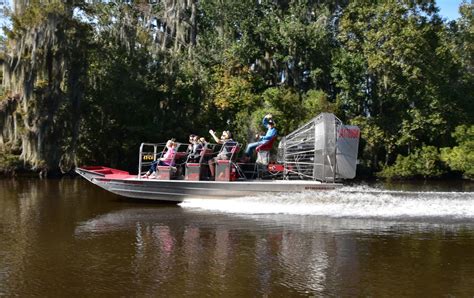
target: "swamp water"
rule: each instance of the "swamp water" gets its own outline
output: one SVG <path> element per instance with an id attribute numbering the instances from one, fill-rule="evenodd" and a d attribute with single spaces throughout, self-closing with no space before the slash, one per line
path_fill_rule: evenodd
<path id="1" fill-rule="evenodd" d="M 171 205 L 123 199 L 108 193 L 82 179 L 43 180 L 9 179 L 0 181 L 0 296 L 65 296 L 69 295 L 92 296 L 224 296 L 228 297 L 259 296 L 436 296 L 444 295 L 474 296 L 474 193 L 471 186 L 452 188 L 416 184 L 385 188 L 362 186 L 352 186 L 329 192 L 241 198 L 229 200 L 190 200 L 177 205 Z"/>

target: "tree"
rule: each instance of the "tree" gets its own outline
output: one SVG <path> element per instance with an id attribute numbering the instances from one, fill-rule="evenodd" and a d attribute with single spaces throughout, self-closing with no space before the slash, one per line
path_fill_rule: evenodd
<path id="1" fill-rule="evenodd" d="M 36 0 L 28 4 L 18 1 L 14 1 L 15 10 L 12 15 L 12 30 L 5 30 L 8 38 L 3 64 L 4 88 L 17 105 L 7 105 L 13 109 L 14 121 L 3 121 L 2 131 L 7 131 L 3 140 L 12 147 L 20 146 L 21 159 L 36 169 L 57 171 L 60 169 L 67 172 L 74 164 L 76 155 L 75 150 L 78 135 L 79 116 L 76 112 L 83 97 L 84 89 L 84 78 L 87 67 L 86 51 L 91 28 L 74 18 L 73 12 L 77 5 L 55 2 L 43 4 Z M 14 134 L 9 134 L 11 130 L 13 125 Z"/>
<path id="2" fill-rule="evenodd" d="M 383 156 L 381 166 L 387 166 L 393 163 L 398 154 L 406 155 L 427 145 L 440 146 L 439 142 L 446 143 L 450 142 L 449 132 L 452 125 L 459 121 L 452 117 L 462 109 L 464 100 L 461 90 L 452 90 L 453 86 L 458 86 L 462 76 L 462 72 L 459 64 L 449 49 L 450 44 L 442 21 L 436 13 L 437 9 L 433 0 L 420 3 L 409 1 L 389 1 L 379 4 L 362 1 L 355 1 L 350 3 L 343 12 L 340 22 L 338 37 L 341 47 L 334 62 L 332 72 L 338 91 L 337 97 L 345 118 L 350 119 L 359 115 L 371 119 L 367 122 L 376 130 L 381 130 L 383 148 L 379 146 L 370 146 L 372 152 L 367 152 L 366 156 Z M 379 169 L 379 164 L 373 162 L 369 165 L 375 170 Z M 461 115 L 467 115 L 464 110 Z"/>
<path id="3" fill-rule="evenodd" d="M 448 164 L 451 169 L 462 172 L 465 176 L 470 179 L 474 179 L 474 125 L 466 126 L 468 125 L 462 125 L 457 127 L 452 135 L 456 140 L 459 145 L 452 148 L 441 148 L 441 159 Z"/>

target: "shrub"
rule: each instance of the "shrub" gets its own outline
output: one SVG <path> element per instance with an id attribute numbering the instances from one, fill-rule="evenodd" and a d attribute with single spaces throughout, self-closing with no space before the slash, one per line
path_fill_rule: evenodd
<path id="1" fill-rule="evenodd" d="M 23 167 L 23 162 L 20 160 L 19 155 L 7 154 L 3 152 L 0 155 L 0 173 L 4 173 L 6 174 L 11 173 Z"/>
<path id="2" fill-rule="evenodd" d="M 440 177 L 444 172 L 441 161 L 440 154 L 437 148 L 433 146 L 423 146 L 421 149 L 419 148 L 407 156 L 398 155 L 395 163 L 391 166 L 384 167 L 382 171 L 378 173 L 379 176 L 387 178 L 394 178 L 402 179 L 419 177 L 428 178 Z"/>
<path id="3" fill-rule="evenodd" d="M 474 179 L 474 125 L 469 126 L 465 125 L 460 126 L 456 127 L 455 132 L 451 135 L 455 138 L 459 145 L 452 148 L 441 148 L 441 159 L 453 170 L 462 172 L 466 178 Z"/>

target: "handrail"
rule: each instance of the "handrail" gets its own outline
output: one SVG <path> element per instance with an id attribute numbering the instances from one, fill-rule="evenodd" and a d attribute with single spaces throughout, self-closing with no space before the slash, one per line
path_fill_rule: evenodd
<path id="1" fill-rule="evenodd" d="M 226 147 L 229 148 L 231 147 L 230 152 L 225 153 L 228 154 L 226 155 L 230 154 L 229 159 L 230 161 L 234 160 L 234 157 L 236 157 L 240 151 L 241 147 L 241 144 L 235 141 L 232 141 L 236 144 L 230 145 L 222 144 L 222 147 L 221 147 L 219 152 L 218 155 L 222 153 L 225 150 L 227 150 Z"/>
<path id="2" fill-rule="evenodd" d="M 144 146 L 153 146 L 153 161 L 157 160 L 156 159 L 157 151 L 157 146 L 161 144 L 159 143 L 141 143 L 139 152 L 139 156 L 138 175 L 137 173 L 138 178 L 141 178 L 142 174 L 142 168 L 143 150 Z"/>
<path id="3" fill-rule="evenodd" d="M 144 143 L 146 142 L 142 143 L 141 142 L 139 154 L 138 173 L 137 175 L 139 179 L 140 179 L 143 174 L 143 168 L 144 164 L 143 159 L 144 156 L 148 156 L 150 152 L 148 151 L 144 152 L 144 148 L 147 146 L 152 146 L 153 148 L 153 156 L 150 161 L 151 162 L 145 162 L 147 166 L 148 165 L 156 161 L 159 154 L 163 155 L 166 151 L 166 143 Z M 180 146 L 184 145 L 188 146 L 190 144 L 176 142 L 176 152 L 174 155 L 171 164 L 175 163 L 176 157 L 178 154 Z M 160 153 L 158 153 L 158 148 L 162 147 L 160 146 L 164 147 L 160 150 Z"/>
<path id="4" fill-rule="evenodd" d="M 205 143 L 201 149 L 200 148 L 198 164 L 203 164 L 204 158 L 207 156 L 212 155 L 217 152 L 214 152 L 215 149 L 218 144 L 210 143 Z M 189 160 L 192 156 L 191 157 L 191 153 L 188 153 L 185 163 L 190 163 Z"/>
<path id="5" fill-rule="evenodd" d="M 283 179 L 300 178 L 325 181 L 336 181 L 337 178 L 343 177 L 339 175 L 339 167 L 349 168 L 345 164 L 338 161 L 338 145 L 341 149 L 339 142 L 341 136 L 338 135 L 339 127 L 344 125 L 334 114 L 326 113 L 322 113 L 281 139 L 278 149 L 279 155 L 282 154 L 281 159 L 277 159 L 283 164 Z M 226 154 L 226 158 L 231 162 L 235 160 L 241 148 L 241 144 L 237 142 L 234 144 L 223 144 L 207 143 L 203 145 L 199 154 L 191 155 L 192 150 L 187 150 L 185 154 L 180 150 L 185 143 L 178 143 L 177 154 L 173 158 L 173 163 L 178 157 L 181 166 L 185 163 L 190 163 L 192 157 L 201 164 L 209 157 L 214 157 L 220 154 Z M 165 143 L 141 143 L 139 155 L 139 167 L 138 176 L 141 177 L 143 167 L 148 165 L 152 162 L 156 161 L 160 153 L 166 152 Z M 179 152 L 181 152 L 182 157 L 179 157 Z M 148 149 L 150 146 L 154 150 Z"/>

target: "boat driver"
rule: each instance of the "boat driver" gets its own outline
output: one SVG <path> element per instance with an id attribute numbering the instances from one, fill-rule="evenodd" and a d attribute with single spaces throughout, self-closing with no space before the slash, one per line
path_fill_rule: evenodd
<path id="1" fill-rule="evenodd" d="M 269 142 L 277 136 L 277 131 L 275 127 L 275 123 L 273 119 L 272 118 L 272 114 L 268 114 L 263 117 L 262 123 L 266 128 L 267 126 L 267 131 L 265 135 L 261 136 L 260 135 L 256 135 L 256 139 L 259 141 L 248 144 L 246 149 L 245 152 L 245 156 L 243 160 L 245 163 L 249 160 L 252 155 L 254 150 L 259 146 L 265 144 Z"/>

